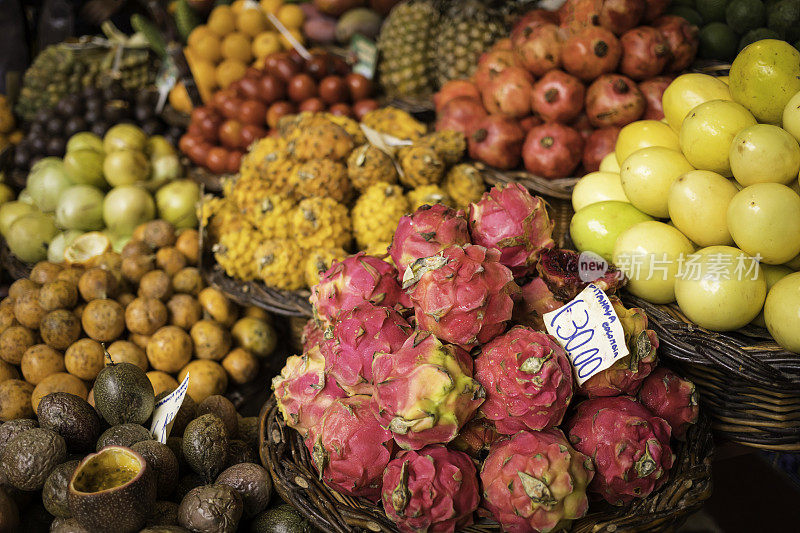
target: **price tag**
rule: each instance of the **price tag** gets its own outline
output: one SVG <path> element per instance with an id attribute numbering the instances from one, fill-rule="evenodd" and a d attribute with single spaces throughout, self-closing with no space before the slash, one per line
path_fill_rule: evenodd
<path id="1" fill-rule="evenodd" d="M 360 34 L 354 34 L 350 43 L 350 51 L 356 58 L 356 62 L 352 69 L 353 72 L 360 74 L 369 79 L 374 78 L 378 57 L 378 52 L 377 45 L 372 41 Z"/>
<path id="2" fill-rule="evenodd" d="M 177 82 L 178 78 L 178 70 L 176 64 L 171 56 L 166 56 L 163 60 L 155 81 L 155 84 L 158 90 L 159 96 L 156 108 L 156 113 L 161 113 L 167 101 L 168 95 Z"/>
<path id="3" fill-rule="evenodd" d="M 174 419 L 182 404 L 188 388 L 188 383 L 189 375 L 188 373 L 178 388 L 156 403 L 154 408 L 152 425 L 150 430 L 156 440 L 162 443 L 166 443 L 169 434 L 173 425 Z"/>
<path id="4" fill-rule="evenodd" d="M 628 355 L 629 351 L 625 342 L 624 331 L 610 301 L 604 292 L 594 284 L 590 284 L 578 296 L 566 305 L 543 316 L 546 329 L 566 351 L 573 366 L 578 384 L 581 385 L 595 374 L 610 367 L 617 360 Z"/>

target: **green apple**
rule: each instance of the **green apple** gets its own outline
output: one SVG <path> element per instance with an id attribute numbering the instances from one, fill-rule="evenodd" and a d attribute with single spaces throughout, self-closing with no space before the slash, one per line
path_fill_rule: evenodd
<path id="1" fill-rule="evenodd" d="M 727 211 L 729 203 L 738 191 L 733 182 L 714 172 L 703 170 L 694 170 L 681 175 L 670 187 L 667 202 L 669 215 L 674 225 L 693 242 L 702 247 L 714 245 L 732 245 L 733 241 L 727 226 Z"/>
<path id="2" fill-rule="evenodd" d="M 596 171 L 588 174 L 581 178 L 574 187 L 572 194 L 572 200 L 573 210 L 576 212 L 591 204 L 611 200 L 616 200 L 625 202 L 629 202 L 622 188 L 620 174 L 618 173 Z"/>
<path id="3" fill-rule="evenodd" d="M 783 265 L 773 265 L 761 264 L 762 271 L 763 271 L 766 283 L 768 297 L 772 287 L 779 281 L 788 275 L 793 273 L 794 271 L 788 267 Z M 763 310 L 752 322 L 752 324 L 762 327 L 766 327 Z"/>
<path id="4" fill-rule="evenodd" d="M 591 251 L 599 255 L 609 262 L 613 259 L 614 246 L 619 235 L 629 228 L 641 222 L 654 220 L 650 216 L 643 213 L 627 202 L 611 200 L 591 204 L 577 211 L 570 222 L 570 235 L 573 243 L 579 251 Z"/>
<path id="5" fill-rule="evenodd" d="M 800 273 L 794 273 L 785 277 L 776 283 L 769 292 L 764 307 L 764 315 L 767 329 L 781 347 L 796 353 L 800 353 L 800 329 L 797 324 L 800 320 Z"/>

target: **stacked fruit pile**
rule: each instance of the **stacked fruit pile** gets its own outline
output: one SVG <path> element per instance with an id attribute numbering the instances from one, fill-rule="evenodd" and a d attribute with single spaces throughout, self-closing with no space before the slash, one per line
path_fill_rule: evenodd
<path id="1" fill-rule="evenodd" d="M 664 304 L 676 301 L 689 320 L 715 331 L 735 330 L 751 323 L 766 327 L 781 346 L 800 353 L 800 338 L 796 327 L 800 274 L 792 273 L 800 267 L 800 201 L 798 181 L 800 158 L 800 53 L 783 40 L 761 40 L 745 48 L 733 62 L 728 83 L 702 74 L 686 74 L 677 78 L 664 92 L 665 123 L 641 120 L 622 129 L 607 166 L 619 163 L 617 172 L 601 172 L 586 176 L 576 187 L 572 202 L 577 211 L 571 225 L 571 235 L 578 250 L 591 250 L 622 266 L 630 278 L 629 291 L 651 302 Z"/>
<path id="2" fill-rule="evenodd" d="M 22 131 L 17 128 L 17 123 L 10 105 L 5 95 L 0 95 L 0 152 L 11 145 L 15 145 L 21 141 L 23 137 Z"/>
<path id="3" fill-rule="evenodd" d="M 387 515 L 404 531 L 452 531 L 472 524 L 474 513 L 481 503 L 506 530 L 548 531 L 585 515 L 588 505 L 587 492 L 617 506 L 646 497 L 667 482 L 674 457 L 670 447 L 670 437 L 682 438 L 699 413 L 693 385 L 664 368 L 656 368 L 658 341 L 642 309 L 626 309 L 615 296 L 609 296 L 623 329 L 630 353 L 577 386 L 569 356 L 554 338 L 542 332 L 542 313 L 562 307 L 589 284 L 578 279 L 576 251 L 554 249 L 545 202 L 518 185 L 493 189 L 469 207 L 469 216 L 445 206 L 424 206 L 400 221 L 388 252 L 397 268 L 382 259 L 360 253 L 334 264 L 311 291 L 316 320 L 308 323 L 303 355 L 291 357 L 272 385 L 285 423 L 300 432 L 323 480 L 336 491 L 382 503 Z M 620 286 L 622 277 L 613 268 L 595 283 L 610 294 Z M 578 395 L 586 398 L 570 410 L 571 400 Z"/>
<path id="4" fill-rule="evenodd" d="M 183 170 L 174 148 L 162 136 L 149 137 L 139 128 L 131 124 L 121 124 L 112 127 L 102 139 L 93 133 L 84 132 L 73 135 L 67 143 L 64 158 L 48 157 L 36 162 L 29 175 L 26 188 L 20 194 L 18 200 L 0 205 L 0 231 L 14 254 L 23 261 L 33 263 L 47 258 L 56 262 L 63 261 L 64 248 L 84 232 L 103 230 L 117 251 L 128 241 L 137 225 L 159 216 L 180 228 L 197 227 L 196 206 L 199 196 L 199 187 L 191 180 L 180 180 Z"/>
<path id="5" fill-rule="evenodd" d="M 325 114 L 304 113 L 283 118 L 278 128 L 279 136 L 266 138 L 256 143 L 243 161 L 240 176 L 225 185 L 225 198 L 209 199 L 204 205 L 204 223 L 208 222 L 217 260 L 229 276 L 243 280 L 260 279 L 270 287 L 295 290 L 314 285 L 333 260 L 345 257 L 354 239 L 358 250 L 385 250 L 401 217 L 420 205 L 439 203 L 463 207 L 480 198 L 485 187 L 480 173 L 473 167 L 459 163 L 467 144 L 458 132 L 441 132 L 425 135 L 426 127 L 406 113 L 392 108 L 386 108 L 366 114 L 363 124 L 406 140 L 399 148 L 385 147 L 392 155 L 369 143 L 357 122 L 349 118 Z"/>
<path id="6" fill-rule="evenodd" d="M 266 136 L 269 129 L 276 128 L 281 117 L 301 111 L 318 112 L 327 110 L 334 115 L 362 117 L 366 112 L 377 108 L 377 103 L 371 99 L 373 90 L 371 81 L 359 74 L 352 73 L 343 60 L 325 52 L 315 52 L 310 60 L 306 61 L 296 51 L 288 54 L 274 54 L 268 57 L 263 70 L 251 69 L 244 78 L 215 93 L 207 105 L 193 110 L 188 131 L 180 140 L 180 147 L 193 163 L 207 168 L 217 174 L 238 172 L 243 152 L 249 149 L 253 142 Z"/>
<path id="7" fill-rule="evenodd" d="M 620 128 L 643 117 L 662 119 L 661 95 L 672 78 L 661 75 L 682 71 L 693 61 L 698 44 L 697 28 L 678 16 L 661 16 L 666 4 L 632 0 L 617 2 L 598 0 L 568 0 L 558 13 L 534 9 L 517 22 L 509 38 L 498 41 L 491 50 L 480 58 L 474 78 L 446 83 L 435 97 L 438 129 L 456 129 L 467 135 L 471 157 L 501 169 L 517 168 L 522 160 L 528 172 L 550 179 L 572 176 L 582 162 L 585 172 L 597 170 L 601 159 L 612 149 Z"/>
<path id="8" fill-rule="evenodd" d="M 358 34 L 369 39 L 375 39 L 381 28 L 383 19 L 400 0 L 343 0 L 316 0 L 312 2 L 306 2 L 299 5 L 306 15 L 306 21 L 303 26 L 303 33 L 312 41 L 322 44 L 329 44 L 338 43 L 345 46 L 349 45 L 353 36 Z"/>

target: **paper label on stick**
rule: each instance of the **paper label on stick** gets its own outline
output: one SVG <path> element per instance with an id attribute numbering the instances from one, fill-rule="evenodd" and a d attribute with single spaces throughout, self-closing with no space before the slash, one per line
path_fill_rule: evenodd
<path id="1" fill-rule="evenodd" d="M 578 296 L 566 305 L 543 316 L 547 332 L 554 337 L 565 350 L 572 364 L 578 384 L 581 385 L 595 374 L 610 367 L 617 360 L 629 354 L 620 320 L 606 294 L 594 284 L 590 284 Z"/>
<path id="2" fill-rule="evenodd" d="M 158 401 L 155 405 L 153 413 L 153 419 L 150 431 L 153 435 L 155 440 L 165 444 L 172 427 L 174 419 L 182 404 L 188 388 L 189 373 L 188 372 L 182 383 L 177 388 L 164 398 Z"/>

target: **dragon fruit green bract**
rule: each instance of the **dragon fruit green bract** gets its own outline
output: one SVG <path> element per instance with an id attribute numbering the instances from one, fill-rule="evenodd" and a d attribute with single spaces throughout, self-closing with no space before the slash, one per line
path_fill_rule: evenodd
<path id="1" fill-rule="evenodd" d="M 659 343 L 656 333 L 652 330 L 647 329 L 648 319 L 644 310 L 637 308 L 626 309 L 619 299 L 613 296 L 609 298 L 623 328 L 626 344 L 630 354 L 617 360 L 612 366 L 594 375 L 581 385 L 580 392 L 590 397 L 613 396 L 624 394 L 635 395 L 644 380 L 657 365 L 657 350 Z"/>
<path id="2" fill-rule="evenodd" d="M 483 402 L 484 389 L 472 376 L 472 360 L 468 353 L 456 346 L 443 343 L 427 332 L 415 332 L 399 350 L 392 354 L 382 353 L 377 355 L 373 361 L 374 397 L 378 407 L 378 417 L 382 424 L 394 434 L 395 441 L 404 449 L 419 449 L 429 444 L 447 443 L 455 437 L 459 430 Z"/>
<path id="3" fill-rule="evenodd" d="M 683 439 L 690 425 L 697 423 L 699 414 L 698 397 L 694 384 L 682 378 L 667 368 L 659 367 L 654 370 L 644 381 L 639 392 L 639 399 L 641 403 L 657 416 L 663 418 L 670 424 L 673 436 L 679 439 Z"/>
<path id="4" fill-rule="evenodd" d="M 451 244 L 463 245 L 470 243 L 470 238 L 466 219 L 462 211 L 457 211 L 441 204 L 436 204 L 432 206 L 425 205 L 416 210 L 412 215 L 407 215 L 402 217 L 396 229 L 389 251 L 394 262 L 397 267 L 401 280 L 408 267 L 417 260 L 434 255 Z"/>
<path id="5" fill-rule="evenodd" d="M 399 349 L 413 331 L 407 322 L 396 310 L 365 303 L 354 309 L 341 314 L 332 331 L 335 343 L 326 357 L 326 368 L 330 376 L 336 379 L 337 383 L 350 394 L 372 394 L 372 363 L 376 353 L 392 353 Z"/>
<path id="6" fill-rule="evenodd" d="M 297 430 L 301 435 L 306 436 L 308 430 L 320 420 L 327 407 L 335 400 L 346 396 L 345 392 L 338 386 L 334 380 L 327 377 L 325 371 L 325 359 L 322 342 L 300 356 L 296 355 L 288 358 L 281 374 L 273 378 L 272 385 L 279 409 L 287 425 Z"/>
<path id="7" fill-rule="evenodd" d="M 571 364 L 563 348 L 550 336 L 527 327 L 517 326 L 497 337 L 484 346 L 481 354 L 475 359 L 475 376 L 485 388 L 486 398 L 479 411 L 494 423 L 500 433 L 511 435 L 524 430 L 540 430 L 560 424 L 572 397 L 573 383 Z"/>
<path id="8" fill-rule="evenodd" d="M 371 397 L 363 394 L 333 401 L 327 408 L 321 421 L 310 430 L 305 442 L 313 461 L 322 479 L 331 487 L 346 494 L 377 501 L 380 496 L 382 474 L 391 457 L 394 446 L 391 433 L 380 426 L 375 415 Z"/>
<path id="9" fill-rule="evenodd" d="M 567 425 L 570 442 L 578 450 L 592 457 L 595 463 L 596 473 L 589 490 L 614 505 L 624 505 L 636 498 L 644 498 L 667 481 L 674 458 L 669 444 L 671 429 L 666 421 L 654 415 L 633 398 L 626 396 L 589 399 L 579 404 Z"/>
<path id="10" fill-rule="evenodd" d="M 542 431 L 521 432 L 492 446 L 480 472 L 483 487 L 484 505 L 489 509 L 505 531 L 517 533 L 534 531 L 544 533 L 568 527 L 570 521 L 584 516 L 588 508 L 586 489 L 594 474 L 591 459 L 571 446 L 560 430 L 554 428 Z"/>
<path id="11" fill-rule="evenodd" d="M 352 309 L 365 302 L 388 307 L 402 306 L 407 307 L 407 299 L 397 280 L 397 271 L 392 265 L 376 257 L 360 252 L 334 264 L 321 276 L 319 283 L 312 288 L 310 300 L 317 320 L 326 326 L 330 325 L 338 314 Z"/>
<path id="12" fill-rule="evenodd" d="M 545 203 L 541 198 L 532 196 L 521 184 L 512 183 L 506 186 L 496 186 L 486 193 L 479 202 L 470 204 L 469 227 L 473 243 L 489 248 L 498 248 L 501 252 L 500 262 L 511 269 L 516 278 L 532 273 L 542 251 L 553 246 L 552 232 L 554 224 L 549 218 Z"/>
<path id="13" fill-rule="evenodd" d="M 432 445 L 417 451 L 403 451 L 388 464 L 383 476 L 382 500 L 385 512 L 401 531 L 409 533 L 426 531 L 431 532 L 451 533 L 473 524 L 473 515 L 480 501 L 476 468 L 469 456 L 461 452 L 450 450 L 441 445 Z"/>
<path id="14" fill-rule="evenodd" d="M 406 279 L 404 285 L 414 306 L 417 327 L 431 332 L 444 341 L 453 343 L 467 349 L 488 341 L 505 330 L 506 322 L 512 317 L 513 305 L 511 295 L 519 291 L 519 287 L 514 283 L 511 271 L 499 262 L 500 254 L 498 250 L 475 245 L 453 246 L 444 249 L 440 254 L 415 262 L 407 272 L 413 272 L 413 279 Z"/>

